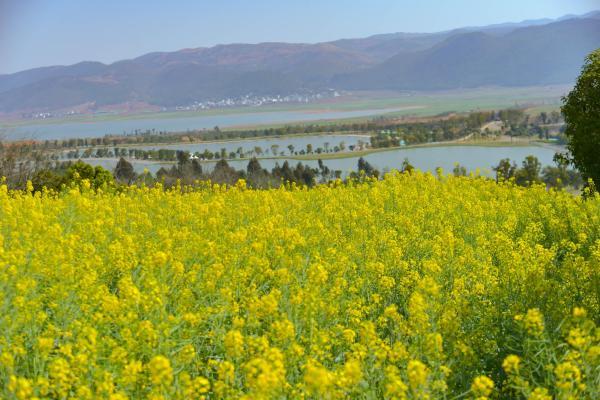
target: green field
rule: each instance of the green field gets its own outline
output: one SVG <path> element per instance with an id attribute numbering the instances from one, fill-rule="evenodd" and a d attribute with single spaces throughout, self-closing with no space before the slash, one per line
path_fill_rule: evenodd
<path id="1" fill-rule="evenodd" d="M 327 110 L 344 111 L 351 111 L 365 109 L 384 109 L 414 106 L 414 108 L 365 117 L 331 120 L 323 120 L 293 123 L 297 125 L 315 124 L 320 125 L 327 125 L 342 122 L 361 122 L 383 116 L 388 118 L 413 116 L 418 117 L 429 117 L 451 112 L 463 113 L 475 111 L 497 110 L 516 107 L 549 112 L 560 109 L 561 97 L 569 91 L 571 86 L 562 86 L 527 87 L 517 88 L 485 88 L 428 93 L 420 93 L 400 95 L 396 93 L 360 93 L 337 103 L 327 104 Z M 238 126 L 224 128 L 229 129 L 279 127 L 285 126 L 288 124 L 271 124 L 258 126 Z M 315 105 L 304 105 L 297 109 L 315 110 Z"/>
<path id="2" fill-rule="evenodd" d="M 269 112 L 309 111 L 314 112 L 371 110 L 381 110 L 386 117 L 405 116 L 432 116 L 450 112 L 464 112 L 515 107 L 535 108 L 540 107 L 544 110 L 554 110 L 559 108 L 561 96 L 568 92 L 571 87 L 563 85 L 556 86 L 509 88 L 483 88 L 424 93 L 372 92 L 356 92 L 334 99 L 329 99 L 316 103 L 296 105 L 274 105 L 254 108 L 248 107 L 198 111 L 164 112 L 152 112 L 133 114 L 115 114 L 87 115 L 41 120 L 0 121 L 0 127 L 7 128 L 28 125 L 56 123 L 117 121 L 134 119 L 177 118 Z M 344 121 L 362 121 L 374 118 L 376 114 L 372 116 L 344 119 Z M 341 120 L 319 120 L 316 115 L 317 124 L 327 124 Z M 385 110 L 403 107 L 412 107 L 407 109 L 390 113 Z M 226 129 L 248 128 L 250 126 L 234 126 Z M 294 124 L 315 124 L 314 120 Z M 273 127 L 285 125 L 285 122 L 266 126 Z"/>

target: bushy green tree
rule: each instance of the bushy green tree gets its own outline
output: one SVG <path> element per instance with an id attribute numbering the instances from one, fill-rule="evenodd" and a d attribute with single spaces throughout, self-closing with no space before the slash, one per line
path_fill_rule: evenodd
<path id="1" fill-rule="evenodd" d="M 118 162 L 115 168 L 114 175 L 117 180 L 124 183 L 130 184 L 135 179 L 136 175 L 134 170 L 133 165 L 123 158 L 121 157 Z"/>
<path id="2" fill-rule="evenodd" d="M 600 48 L 587 57 L 581 73 L 574 88 L 563 100 L 564 104 L 562 110 L 566 124 L 565 133 L 569 140 L 568 147 L 571 156 L 570 160 L 582 174 L 585 179 L 592 179 L 596 184 L 600 183 Z"/>
<path id="3" fill-rule="evenodd" d="M 507 180 L 509 180 L 515 176 L 517 170 L 517 166 L 513 161 L 512 164 L 510 159 L 506 158 L 501 160 L 497 166 L 492 169 L 496 172 L 496 182 Z"/>
<path id="4" fill-rule="evenodd" d="M 84 180 L 88 180 L 92 188 L 96 189 L 114 185 L 114 178 L 111 172 L 99 166 L 94 167 L 81 161 L 78 161 L 71 165 L 67 171 L 66 176 L 66 182 L 79 184 Z"/>
<path id="5" fill-rule="evenodd" d="M 458 177 L 459 176 L 465 176 L 467 175 L 467 171 L 466 167 L 459 164 L 460 163 L 455 163 L 453 170 L 453 175 Z"/>
<path id="6" fill-rule="evenodd" d="M 31 179 L 34 191 L 38 191 L 40 192 L 45 188 L 57 191 L 59 191 L 64 183 L 65 183 L 65 179 L 60 175 L 53 171 L 49 169 L 43 169 L 38 171 L 37 171 Z"/>
<path id="7" fill-rule="evenodd" d="M 516 176 L 516 181 L 518 185 L 524 186 L 528 186 L 537 183 L 541 182 L 540 174 L 542 166 L 538 158 L 532 155 L 528 155 L 525 159 L 522 164 L 522 168 L 517 171 Z"/>
<path id="8" fill-rule="evenodd" d="M 358 169 L 359 175 L 362 171 L 367 177 L 378 176 L 379 172 L 368 162 L 362 157 L 360 157 L 358 161 Z"/>

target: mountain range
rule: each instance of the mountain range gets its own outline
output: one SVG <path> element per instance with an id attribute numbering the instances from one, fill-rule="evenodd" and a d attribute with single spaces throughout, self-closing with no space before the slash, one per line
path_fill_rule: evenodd
<path id="1" fill-rule="evenodd" d="M 88 104 L 98 107 L 137 102 L 154 106 L 169 107 L 191 104 L 196 101 L 216 100 L 247 95 L 285 95 L 295 93 L 312 93 L 327 89 L 348 90 L 440 90 L 486 86 L 522 86 L 573 83 L 587 54 L 600 46 L 600 11 L 578 16 L 567 16 L 554 20 L 545 19 L 478 27 L 469 27 L 437 33 L 398 33 L 312 44 L 271 43 L 222 45 L 169 52 L 150 53 L 137 58 L 106 64 L 95 62 L 82 62 L 74 65 L 45 67 L 0 76 L 0 112 L 51 111 Z"/>

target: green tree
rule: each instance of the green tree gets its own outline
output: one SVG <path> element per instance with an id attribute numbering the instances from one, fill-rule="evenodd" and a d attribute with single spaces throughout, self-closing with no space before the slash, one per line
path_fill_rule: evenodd
<path id="1" fill-rule="evenodd" d="M 508 159 L 502 159 L 497 166 L 492 169 L 496 172 L 496 181 L 498 182 L 504 180 L 508 180 L 514 177 L 518 168 L 514 162 L 511 165 L 511 160 L 507 158 Z"/>
<path id="2" fill-rule="evenodd" d="M 279 151 L 279 146 L 278 144 L 275 144 L 271 145 L 271 152 L 273 156 L 277 156 L 279 154 L 278 149 Z"/>
<path id="3" fill-rule="evenodd" d="M 259 174 L 263 172 L 263 170 L 259 162 L 256 157 L 253 157 L 249 162 L 247 166 L 247 173 L 249 176 L 252 175 Z"/>
<path id="4" fill-rule="evenodd" d="M 257 188 L 262 187 L 266 187 L 268 183 L 269 179 L 269 172 L 262 168 L 257 158 L 253 157 L 249 162 L 247 166 L 246 173 L 248 181 L 251 187 Z"/>
<path id="5" fill-rule="evenodd" d="M 539 160 L 534 156 L 531 155 L 526 157 L 522 164 L 522 168 L 517 171 L 516 177 L 516 181 L 518 185 L 524 186 L 528 186 L 537 183 L 541 182 L 540 176 L 541 168 L 541 164 Z"/>
<path id="6" fill-rule="evenodd" d="M 92 188 L 96 189 L 103 187 L 114 185 L 114 178 L 111 172 L 99 166 L 94 167 L 81 161 L 78 161 L 70 166 L 66 174 L 66 182 L 73 182 L 79 184 L 86 179 L 90 182 Z"/>
<path id="7" fill-rule="evenodd" d="M 580 171 L 586 180 L 591 179 L 597 186 L 600 181 L 600 62 L 600 48 L 588 56 L 574 88 L 563 100 L 562 112 L 564 116 L 566 127 L 565 134 L 569 140 L 568 147 L 573 165 Z"/>
<path id="8" fill-rule="evenodd" d="M 373 176 L 377 177 L 379 176 L 379 172 L 369 163 L 362 157 L 360 157 L 358 161 L 358 173 L 362 172 L 368 177 L 373 177 Z"/>
<path id="9" fill-rule="evenodd" d="M 66 174 L 66 178 L 68 182 L 80 181 L 87 178 L 91 182 L 94 178 L 94 167 L 90 165 L 79 160 L 70 166 Z"/>
<path id="10" fill-rule="evenodd" d="M 42 169 L 44 170 L 37 171 L 31 180 L 33 185 L 34 191 L 42 191 L 44 187 L 51 190 L 59 191 L 64 181 L 63 177 L 53 171 L 49 169 Z"/>
<path id="11" fill-rule="evenodd" d="M 132 165 L 128 161 L 121 157 L 118 162 L 115 168 L 114 173 L 115 178 L 119 181 L 125 183 L 129 184 L 136 178 L 136 174 Z"/>
<path id="12" fill-rule="evenodd" d="M 214 168 L 210 175 L 210 180 L 217 183 L 235 184 L 241 175 L 223 159 L 221 159 L 216 163 Z"/>
<path id="13" fill-rule="evenodd" d="M 454 165 L 453 172 L 454 176 L 458 176 L 457 177 L 461 176 L 465 176 L 467 175 L 467 171 L 466 167 L 459 164 L 460 163 L 455 163 Z"/>
<path id="14" fill-rule="evenodd" d="M 406 157 L 403 161 L 401 168 L 401 172 L 407 172 L 412 174 L 415 168 L 414 167 L 409 161 Z"/>
<path id="15" fill-rule="evenodd" d="M 190 153 L 186 151 L 177 150 L 176 153 L 177 162 L 179 167 L 181 168 L 189 163 L 190 159 Z"/>
<path id="16" fill-rule="evenodd" d="M 197 159 L 193 159 L 191 165 L 192 174 L 194 177 L 198 177 L 202 176 L 203 172 L 203 171 L 202 167 L 200 163 Z"/>
<path id="17" fill-rule="evenodd" d="M 103 187 L 106 187 L 114 185 L 114 177 L 111 172 L 105 169 L 100 166 L 96 166 L 94 169 L 94 178 L 92 182 L 93 187 L 96 189 Z"/>

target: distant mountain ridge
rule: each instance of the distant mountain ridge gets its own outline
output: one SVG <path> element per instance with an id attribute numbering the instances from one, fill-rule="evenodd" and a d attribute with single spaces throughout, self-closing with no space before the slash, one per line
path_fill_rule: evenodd
<path id="1" fill-rule="evenodd" d="M 361 71 L 336 76 L 333 81 L 336 86 L 354 89 L 432 90 L 462 88 L 491 85 L 510 86 L 542 85 L 573 82 L 582 65 L 585 55 L 600 46 L 600 20 L 588 19 L 569 19 L 554 23 L 517 29 L 503 36 L 496 36 L 481 32 L 475 31 L 453 36 L 427 50 L 397 55 L 376 66 Z"/>
<path id="2" fill-rule="evenodd" d="M 600 46 L 600 10 L 581 16 L 566 16 L 553 21 L 545 19 L 467 28 L 435 33 L 399 33 L 313 44 L 273 43 L 220 45 L 208 48 L 186 49 L 174 52 L 156 52 L 106 65 L 98 62 L 82 62 L 74 65 L 45 67 L 0 76 L 0 112 L 49 111 L 89 104 L 108 106 L 131 102 L 138 102 L 167 107 L 190 104 L 195 101 L 213 100 L 246 95 L 282 95 L 331 89 L 350 90 L 437 90 L 494 85 L 505 86 L 520 86 L 565 83 L 573 82 L 586 55 Z"/>

